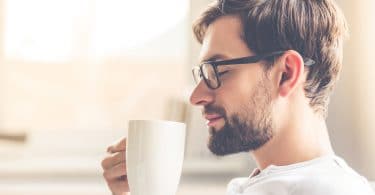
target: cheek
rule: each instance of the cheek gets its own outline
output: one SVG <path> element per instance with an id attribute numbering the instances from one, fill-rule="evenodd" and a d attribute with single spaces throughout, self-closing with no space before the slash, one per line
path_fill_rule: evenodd
<path id="1" fill-rule="evenodd" d="M 238 76 L 226 79 L 223 84 L 216 92 L 216 104 L 222 106 L 226 111 L 228 116 L 234 113 L 238 113 L 242 109 L 249 106 L 252 95 L 252 91 L 254 90 L 256 83 L 255 79 L 248 76 L 242 76 L 238 75 Z"/>
<path id="2" fill-rule="evenodd" d="M 226 75 L 222 77 L 221 82 L 222 85 L 221 85 L 220 89 L 223 89 L 220 91 L 231 92 L 239 93 L 241 92 L 247 87 L 251 84 L 251 77 L 244 73 L 245 72 L 240 72 L 240 70 L 234 70 L 228 75 Z"/>
<path id="3" fill-rule="evenodd" d="M 237 72 L 224 80 L 223 79 L 222 88 L 221 86 L 222 90 L 223 93 L 227 93 L 234 98 L 241 98 L 245 99 L 246 98 L 250 98 L 251 93 L 259 81 L 260 77 L 250 71 L 243 71 L 241 72 Z"/>

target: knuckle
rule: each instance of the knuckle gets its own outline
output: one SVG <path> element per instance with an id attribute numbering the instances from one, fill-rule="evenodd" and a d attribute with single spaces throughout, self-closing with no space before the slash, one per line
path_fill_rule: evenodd
<path id="1" fill-rule="evenodd" d="M 105 169 L 106 169 L 109 159 L 109 157 L 107 157 L 103 159 L 101 163 L 102 168 Z"/>
<path id="2" fill-rule="evenodd" d="M 105 179 L 108 180 L 109 178 L 108 177 L 108 173 L 107 172 L 103 172 L 103 174 L 102 174 Z"/>

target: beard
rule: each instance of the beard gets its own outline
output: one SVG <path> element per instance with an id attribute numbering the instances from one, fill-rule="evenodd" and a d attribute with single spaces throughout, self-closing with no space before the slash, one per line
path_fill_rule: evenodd
<path id="1" fill-rule="evenodd" d="M 272 124 L 273 125 L 271 114 L 272 110 L 272 102 L 270 93 L 266 85 L 265 79 L 262 79 L 255 88 L 250 102 L 246 105 L 238 112 L 231 115 L 232 116 L 227 116 L 224 108 L 210 104 L 204 107 L 206 113 L 216 113 L 222 115 L 225 123 L 223 127 L 219 129 L 210 128 L 210 136 L 208 142 L 208 147 L 213 154 L 220 156 L 242 152 L 247 152 L 258 149 L 270 140 L 273 136 Z"/>

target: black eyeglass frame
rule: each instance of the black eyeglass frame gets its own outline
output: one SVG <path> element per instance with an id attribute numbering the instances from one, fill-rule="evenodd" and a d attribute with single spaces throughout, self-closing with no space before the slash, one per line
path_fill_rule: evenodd
<path id="1" fill-rule="evenodd" d="M 221 86 L 221 82 L 219 78 L 217 67 L 221 65 L 238 65 L 250 63 L 255 63 L 270 57 L 272 57 L 283 54 L 286 51 L 274 51 L 276 52 L 272 52 L 264 54 L 253 56 L 244 57 L 226 60 L 212 61 L 205 61 L 200 64 L 200 65 L 193 67 L 192 71 L 194 79 L 198 85 L 198 81 L 195 79 L 194 72 L 195 69 L 199 68 L 199 73 L 205 82 L 205 83 L 209 88 L 214 90 L 215 89 L 219 88 Z M 204 76 L 202 67 L 206 64 L 211 65 L 213 68 L 215 74 L 215 78 L 218 82 L 217 87 L 212 87 L 205 76 Z M 317 63 L 313 60 L 309 58 L 305 57 L 303 57 L 304 65 L 307 66 L 311 66 Z"/>

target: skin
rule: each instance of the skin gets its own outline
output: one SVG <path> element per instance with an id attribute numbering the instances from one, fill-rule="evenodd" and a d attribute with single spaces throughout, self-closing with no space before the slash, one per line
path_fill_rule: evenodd
<path id="1" fill-rule="evenodd" d="M 302 58 L 298 52 L 289 50 L 278 58 L 272 68 L 265 72 L 262 62 L 224 67 L 220 71 L 230 71 L 222 77 L 222 84 L 220 88 L 213 90 L 207 87 L 203 80 L 198 84 L 192 93 L 190 99 L 191 104 L 201 107 L 203 114 L 208 105 L 214 105 L 223 108 L 228 116 L 238 113 L 246 108 L 248 112 L 256 114 L 242 115 L 252 122 L 260 107 L 255 104 L 249 104 L 253 99 L 255 89 L 263 82 L 263 88 L 265 85 L 271 102 L 266 102 L 271 111 L 266 115 L 272 120 L 272 138 L 258 148 L 248 151 L 255 160 L 260 171 L 270 165 L 287 165 L 305 161 L 333 153 L 324 118 L 318 114 L 314 113 L 313 109 L 309 106 L 309 102 L 304 93 L 303 85 L 305 81 L 307 72 L 304 67 Z M 241 38 L 242 26 L 238 16 L 222 16 L 209 25 L 204 38 L 200 55 L 200 60 L 204 61 L 213 57 L 217 60 L 223 60 L 255 55 L 246 45 Z M 104 176 L 112 192 L 117 195 L 124 194 L 129 191 L 127 179 L 118 180 L 119 176 L 126 176 L 124 154 L 126 137 L 119 143 L 109 147 L 110 155 L 103 162 Z M 209 125 L 210 131 L 220 131 L 225 125 L 226 121 L 222 117 Z M 122 166 L 121 170 L 118 165 Z"/>
<path id="2" fill-rule="evenodd" d="M 103 176 L 106 181 L 108 186 L 114 195 L 130 195 L 129 189 L 129 185 L 126 176 L 126 153 L 125 155 L 126 147 L 126 138 L 122 138 L 120 141 L 112 145 L 107 148 L 108 156 L 102 160 Z"/>

